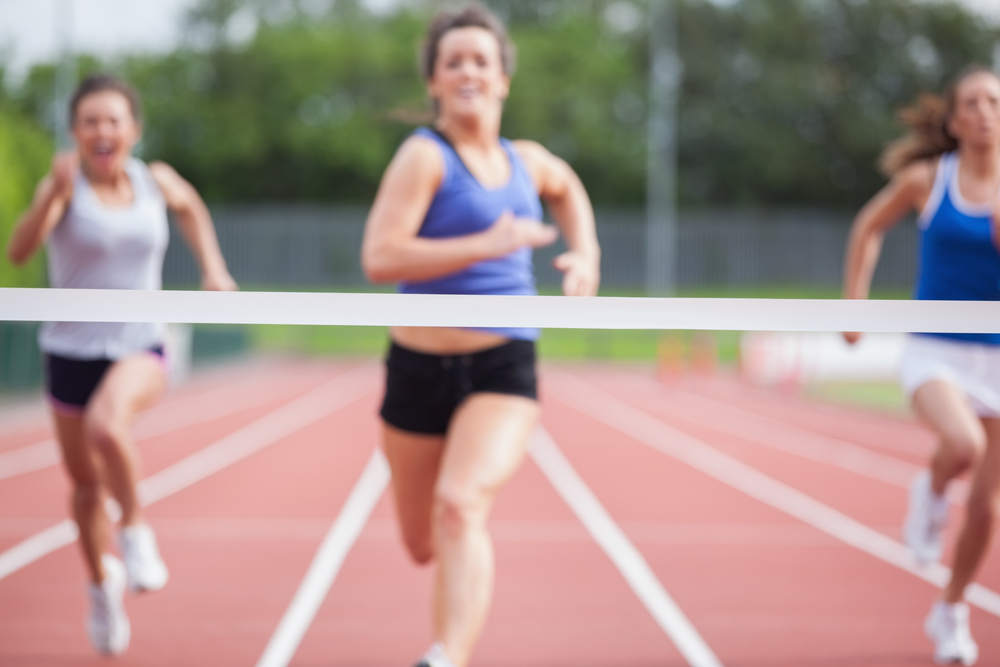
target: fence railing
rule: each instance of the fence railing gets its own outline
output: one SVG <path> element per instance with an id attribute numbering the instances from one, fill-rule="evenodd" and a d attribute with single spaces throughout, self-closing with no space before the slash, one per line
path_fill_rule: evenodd
<path id="1" fill-rule="evenodd" d="M 839 286 L 850 216 L 822 210 L 778 210 L 712 209 L 684 211 L 679 213 L 677 284 L 682 287 L 744 287 L 784 285 L 827 287 Z M 325 287 L 350 288 L 367 284 L 360 267 L 359 254 L 367 209 L 363 207 L 306 205 L 213 206 L 212 213 L 230 270 L 242 285 L 317 288 Z M 598 231 L 602 249 L 602 286 L 620 290 L 643 290 L 645 278 L 645 217 L 642 209 L 602 209 L 597 211 Z M 912 223 L 901 224 L 888 235 L 875 279 L 876 287 L 904 289 L 911 285 L 916 271 L 917 233 Z M 167 286 L 197 284 L 197 269 L 189 253 L 177 239 L 173 239 L 165 261 L 164 280 Z M 565 247 L 560 243 L 534 254 L 538 285 L 551 288 L 560 284 L 560 274 L 551 267 L 551 259 Z"/>

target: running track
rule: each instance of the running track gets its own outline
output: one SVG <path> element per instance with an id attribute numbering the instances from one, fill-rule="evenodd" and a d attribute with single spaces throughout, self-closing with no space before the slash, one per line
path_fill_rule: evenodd
<path id="1" fill-rule="evenodd" d="M 933 446 L 930 436 L 908 419 L 821 404 L 720 379 L 688 378 L 664 385 L 639 367 L 558 365 L 543 369 L 544 426 L 529 460 L 500 497 L 493 516 L 498 575 L 494 607 L 473 665 L 728 665 L 929 665 L 930 650 L 920 628 L 943 570 L 917 571 L 896 541 L 908 480 Z M 379 426 L 375 418 L 381 373 L 376 363 L 265 360 L 199 375 L 143 417 L 136 427 L 147 480 L 142 489 L 172 577 L 166 590 L 126 601 L 133 626 L 132 647 L 116 665 L 266 665 L 409 666 L 429 643 L 430 571 L 409 565 L 397 540 L 383 462 L 375 452 Z M 0 411 L 0 665 L 107 665 L 91 653 L 84 634 L 84 571 L 66 522 L 68 485 L 54 452 L 44 411 L 38 405 Z M 1000 664 L 1000 561 L 994 548 L 974 591 L 973 632 L 981 644 L 983 665 Z M 952 531 L 957 526 L 963 489 L 956 490 Z"/>

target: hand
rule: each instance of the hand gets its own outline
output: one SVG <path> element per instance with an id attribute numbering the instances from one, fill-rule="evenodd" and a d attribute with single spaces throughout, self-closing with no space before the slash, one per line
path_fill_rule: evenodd
<path id="1" fill-rule="evenodd" d="M 73 150 L 59 153 L 53 158 L 52 163 L 51 170 L 55 191 L 62 195 L 66 195 L 72 192 L 73 181 L 80 165 L 79 155 L 77 151 Z"/>
<path id="2" fill-rule="evenodd" d="M 862 334 L 858 332 L 843 332 L 842 335 L 844 339 L 849 345 L 853 345 L 857 343 L 861 338 Z"/>
<path id="3" fill-rule="evenodd" d="M 202 290 L 209 291 L 238 291 L 239 288 L 237 284 L 227 271 L 226 270 L 215 272 L 203 276 L 201 286 Z"/>
<path id="4" fill-rule="evenodd" d="M 566 296 L 595 296 L 598 290 L 600 279 L 599 258 L 577 251 L 570 251 L 557 256 L 553 261 L 553 266 L 564 273 L 563 284 L 563 291 Z"/>
<path id="5" fill-rule="evenodd" d="M 487 244 L 487 252 L 490 257 L 501 257 L 524 247 L 536 248 L 546 246 L 555 242 L 558 237 L 558 230 L 550 225 L 544 225 L 535 220 L 517 218 L 509 211 L 504 213 L 483 233 Z"/>

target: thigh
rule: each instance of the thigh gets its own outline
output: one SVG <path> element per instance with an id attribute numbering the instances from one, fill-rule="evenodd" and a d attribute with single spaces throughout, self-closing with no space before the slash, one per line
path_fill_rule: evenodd
<path id="1" fill-rule="evenodd" d="M 444 445 L 444 437 L 410 433 L 385 424 L 383 432 L 383 442 L 384 450 L 392 472 L 393 491 L 397 513 L 404 539 L 415 556 L 430 557 L 431 541 L 431 516 L 434 492 L 438 477 Z"/>
<path id="2" fill-rule="evenodd" d="M 920 418 L 947 440 L 966 442 L 977 442 L 983 439 L 983 426 L 964 393 L 960 388 L 945 380 L 931 380 L 920 386 L 913 394 L 913 407 Z"/>
<path id="3" fill-rule="evenodd" d="M 987 502 L 1000 502 L 1000 418 L 983 418 L 982 424 L 986 432 L 987 440 L 986 450 L 973 477 L 970 495 L 970 503 L 975 497 Z"/>
<path id="4" fill-rule="evenodd" d="M 507 482 L 523 461 L 530 438 L 538 422 L 540 410 L 537 402 L 526 397 L 489 393 L 475 393 L 468 397 L 456 411 L 448 432 L 437 492 L 447 498 L 466 502 L 491 501 L 496 492 Z"/>
<path id="5" fill-rule="evenodd" d="M 104 423 L 116 420 L 127 420 L 139 412 L 152 406 L 166 390 L 167 383 L 162 361 L 152 353 L 147 353 L 124 358 L 114 363 L 103 377 L 87 407 L 87 417 Z"/>

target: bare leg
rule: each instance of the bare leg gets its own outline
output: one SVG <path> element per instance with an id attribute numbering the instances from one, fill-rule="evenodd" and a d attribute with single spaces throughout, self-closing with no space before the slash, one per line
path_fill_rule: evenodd
<path id="1" fill-rule="evenodd" d="M 436 639 L 443 644 L 448 655 L 457 667 L 466 667 L 484 623 L 492 597 L 494 566 L 492 542 L 487 530 L 487 519 L 496 494 L 522 463 L 530 436 L 537 424 L 540 409 L 535 401 L 517 396 L 483 393 L 470 396 L 460 407 L 452 419 L 435 492 L 432 519 L 434 551 L 439 563 L 435 585 L 434 615 Z"/>
<path id="2" fill-rule="evenodd" d="M 143 354 L 118 361 L 109 369 L 87 407 L 84 417 L 84 431 L 87 444 L 99 452 L 104 462 L 105 483 L 122 508 L 122 525 L 133 525 L 141 521 L 141 512 L 136 493 L 136 486 L 140 477 L 139 458 L 132 440 L 131 427 L 135 416 L 141 411 L 151 406 L 162 394 L 166 387 L 166 380 L 159 361 L 149 354 Z"/>
<path id="3" fill-rule="evenodd" d="M 982 423 L 988 439 L 985 454 L 980 462 L 972 481 L 972 486 L 967 503 L 965 519 L 958 542 L 951 579 L 944 592 L 944 601 L 951 603 L 960 602 L 963 598 L 965 588 L 973 579 L 996 531 L 997 519 L 1000 508 L 1000 419 L 983 419 Z"/>
<path id="4" fill-rule="evenodd" d="M 978 417 L 972 409 L 962 391 L 950 383 L 942 380 L 933 380 L 922 385 L 914 394 L 913 406 L 919 417 L 925 421 L 941 438 L 939 446 L 931 460 L 932 488 L 939 495 L 943 494 L 949 481 L 974 466 L 986 449 L 986 433 Z"/>
<path id="5" fill-rule="evenodd" d="M 444 445 L 444 437 L 422 435 L 406 432 L 385 424 L 383 432 L 384 450 L 392 472 L 392 481 L 397 514 L 404 543 L 410 555 L 415 562 L 422 565 L 431 562 L 434 556 L 431 520 L 435 488 L 441 463 Z"/>
<path id="6" fill-rule="evenodd" d="M 72 512 L 79 529 L 81 547 L 92 581 L 96 583 L 103 581 L 104 574 L 100 556 L 107 550 L 109 527 L 102 501 L 104 496 L 101 483 L 102 474 L 100 461 L 93 449 L 87 446 L 84 437 L 84 418 L 52 412 L 64 464 L 73 482 Z"/>

